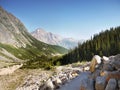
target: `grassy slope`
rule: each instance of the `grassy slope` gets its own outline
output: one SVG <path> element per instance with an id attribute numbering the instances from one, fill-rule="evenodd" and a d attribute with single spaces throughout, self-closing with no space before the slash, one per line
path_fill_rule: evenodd
<path id="1" fill-rule="evenodd" d="M 19 58 L 23 60 L 26 59 L 31 59 L 37 57 L 41 57 L 39 56 L 44 55 L 50 57 L 51 57 L 51 53 L 55 53 L 53 54 L 58 53 L 63 54 L 67 52 L 67 50 L 58 46 L 44 45 L 44 48 L 43 47 L 42 45 L 34 46 L 30 46 L 29 44 L 26 48 L 20 47 L 22 48 L 16 48 L 10 45 L 5 44 L 1 44 L 0 42 L 0 47 L 5 49 L 12 54 Z M 44 49 L 45 48 L 45 51 Z"/>
<path id="2" fill-rule="evenodd" d="M 21 60 L 28 61 L 24 63 L 24 68 L 33 68 L 31 69 L 35 68 L 33 69 L 38 68 L 43 68 L 50 69 L 53 64 L 50 59 L 52 57 L 54 57 L 50 54 L 52 53 L 56 54 L 57 53 L 62 53 L 62 55 L 64 51 L 64 54 L 67 50 L 58 46 L 49 45 L 42 43 L 37 42 L 36 46 L 34 42 L 33 46 L 27 45 L 27 46 L 26 48 L 20 47 L 22 48 L 16 48 L 10 45 L 2 44 L 0 42 L 0 47 L 5 49 L 12 54 L 18 58 L 23 59 Z M 46 48 L 44 51 L 43 47 Z M 8 58 L 7 55 L 6 58 Z M 41 45 L 42 44 L 44 45 Z"/>

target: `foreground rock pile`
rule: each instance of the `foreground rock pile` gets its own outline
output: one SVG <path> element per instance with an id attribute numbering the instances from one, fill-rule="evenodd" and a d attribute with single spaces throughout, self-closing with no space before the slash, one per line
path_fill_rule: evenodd
<path id="1" fill-rule="evenodd" d="M 89 69 L 91 73 L 92 74 L 90 74 L 88 79 L 82 80 L 82 81 L 80 85 L 80 90 L 120 90 L 120 54 L 119 54 L 115 56 L 105 57 L 104 55 L 101 59 L 101 57 L 97 55 L 96 54 L 93 58 L 90 65 L 90 69 Z"/>
<path id="2" fill-rule="evenodd" d="M 25 78 L 25 82 L 15 90 L 55 90 L 59 88 L 63 85 L 70 81 L 71 80 L 78 76 L 81 71 L 81 68 L 72 68 L 72 66 L 61 66 L 57 68 L 55 72 L 51 75 L 50 75 L 47 73 L 40 73 L 40 74 L 36 76 L 30 75 Z"/>
<path id="3" fill-rule="evenodd" d="M 54 90 L 59 88 L 63 85 L 65 84 L 79 75 L 80 71 L 78 70 L 67 69 L 64 71 L 60 72 L 56 75 L 53 76 L 48 79 L 46 83 L 43 84 L 40 88 L 40 90 Z"/>
<path id="4" fill-rule="evenodd" d="M 15 90 L 39 90 L 39 85 L 40 85 L 44 82 L 41 82 L 47 79 L 48 79 L 49 75 L 48 73 L 44 72 L 42 73 L 41 73 L 38 75 L 29 75 L 25 77 L 25 80 L 22 85 L 21 85 Z"/>

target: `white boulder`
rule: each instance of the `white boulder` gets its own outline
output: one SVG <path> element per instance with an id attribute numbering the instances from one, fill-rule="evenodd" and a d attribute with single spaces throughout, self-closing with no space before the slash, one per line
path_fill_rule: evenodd
<path id="1" fill-rule="evenodd" d="M 94 57 L 96 60 L 99 65 L 101 62 L 101 57 L 99 55 L 95 55 Z"/>
<path id="2" fill-rule="evenodd" d="M 104 61 L 109 61 L 109 58 L 105 56 L 103 56 Z"/>

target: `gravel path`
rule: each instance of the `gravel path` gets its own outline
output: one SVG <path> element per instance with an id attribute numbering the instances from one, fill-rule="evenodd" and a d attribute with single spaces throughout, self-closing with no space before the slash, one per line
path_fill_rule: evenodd
<path id="1" fill-rule="evenodd" d="M 89 72 L 82 72 L 79 76 L 71 81 L 60 88 L 59 90 L 80 90 L 80 87 L 81 81 L 87 79 L 90 74 Z"/>

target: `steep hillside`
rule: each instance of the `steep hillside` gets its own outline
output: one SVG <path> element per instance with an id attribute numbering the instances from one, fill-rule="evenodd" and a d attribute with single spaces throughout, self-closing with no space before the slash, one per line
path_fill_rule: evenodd
<path id="1" fill-rule="evenodd" d="M 44 55 L 44 56 L 49 57 L 50 57 L 57 54 L 63 54 L 67 52 L 67 49 L 57 46 L 51 45 L 46 44 L 37 40 L 29 34 L 27 30 L 21 21 L 11 14 L 6 11 L 1 7 L 0 8 L 0 61 L 9 61 L 7 62 L 15 61 L 13 62 L 21 61 L 21 59 L 24 60 L 31 60 L 31 59 L 33 60 L 37 58 L 41 59 L 39 58 Z"/>
<path id="2" fill-rule="evenodd" d="M 78 46 L 78 42 L 83 42 L 81 40 L 79 41 L 75 40 L 71 38 L 65 38 L 58 35 L 54 34 L 50 32 L 48 32 L 40 28 L 37 29 L 31 33 L 32 36 L 36 38 L 36 39 L 45 43 L 53 45 L 58 45 L 69 49 L 72 48 L 76 48 L 74 47 Z"/>
<path id="3" fill-rule="evenodd" d="M 98 33 L 100 34 L 95 34 L 94 37 L 89 40 L 88 40 L 82 44 L 78 44 L 80 45 L 72 51 L 71 51 L 67 54 L 62 57 L 62 58 L 58 60 L 59 62 L 60 60 L 61 64 L 66 64 L 75 62 L 79 61 L 83 61 L 85 60 L 90 61 L 93 56 L 97 54 L 98 55 L 102 56 L 104 55 L 106 56 L 115 55 L 119 53 L 120 53 L 120 27 L 115 27 L 117 28 L 110 28 L 110 30 L 107 30 L 103 32 Z"/>

